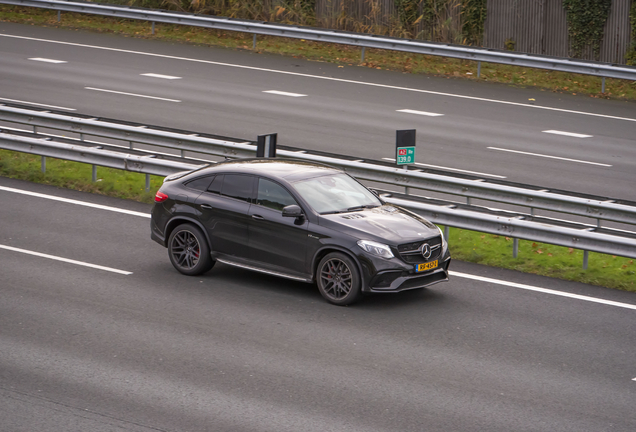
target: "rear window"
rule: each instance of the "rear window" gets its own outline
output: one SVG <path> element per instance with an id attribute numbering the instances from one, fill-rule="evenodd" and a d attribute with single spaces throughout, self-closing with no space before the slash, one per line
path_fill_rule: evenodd
<path id="1" fill-rule="evenodd" d="M 205 191 L 209 188 L 208 187 L 214 178 L 214 176 L 205 176 L 207 177 L 202 177 L 185 183 L 185 185 L 189 188 L 201 191 Z"/>

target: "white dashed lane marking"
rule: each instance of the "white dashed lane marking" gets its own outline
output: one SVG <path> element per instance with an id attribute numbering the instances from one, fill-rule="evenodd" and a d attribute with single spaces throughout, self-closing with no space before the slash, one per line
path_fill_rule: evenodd
<path id="1" fill-rule="evenodd" d="M 293 93 L 280 91 L 274 90 L 270 90 L 266 91 L 263 91 L 263 93 L 266 93 L 278 95 L 292 97 L 304 97 L 308 96 L 304 94 Z"/>
<path id="2" fill-rule="evenodd" d="M 498 148 L 494 147 L 488 147 L 488 149 L 499 151 L 514 153 L 519 154 L 553 159 L 571 162 L 579 163 L 588 164 L 607 167 L 612 167 L 612 165 L 595 162 L 586 161 L 567 158 L 547 155 L 533 153 L 515 150 Z"/>
<path id="3" fill-rule="evenodd" d="M 554 130 L 546 130 L 541 132 L 545 133 L 559 135 L 572 137 L 579 138 L 590 138 L 594 136 L 590 135 L 582 134 L 569 132 Z"/>
<path id="4" fill-rule="evenodd" d="M 67 63 L 67 61 L 51 59 L 43 58 L 29 58 L 29 60 L 43 62 L 47 63 L 60 64 Z"/>
<path id="5" fill-rule="evenodd" d="M 182 79 L 181 77 L 165 75 L 150 73 L 146 73 L 144 74 L 140 74 L 141 76 L 145 76 L 147 77 L 163 79 L 172 80 L 177 80 Z"/>
<path id="6" fill-rule="evenodd" d="M 85 87 L 87 90 L 103 92 L 129 96 L 159 100 L 171 102 L 179 103 L 182 101 L 178 100 L 170 99 L 153 96 L 144 95 L 124 92 L 104 89 L 95 88 L 89 87 Z"/>
<path id="7" fill-rule="evenodd" d="M 417 115 L 435 117 L 440 116 L 444 116 L 444 114 L 427 112 L 414 110 L 408 109 L 402 109 L 400 110 L 395 110 L 398 112 L 411 114 L 415 114 Z"/>

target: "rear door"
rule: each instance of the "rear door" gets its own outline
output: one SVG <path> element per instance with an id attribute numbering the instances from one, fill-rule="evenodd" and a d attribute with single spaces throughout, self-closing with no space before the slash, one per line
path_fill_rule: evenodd
<path id="1" fill-rule="evenodd" d="M 248 258 L 248 239 L 249 235 L 248 226 L 250 219 L 249 210 L 255 194 L 256 177 L 248 175 L 234 174 L 219 174 L 213 180 L 206 191 L 197 198 L 195 203 L 201 213 L 200 217 L 210 237 L 212 251 L 221 253 L 241 258 Z"/>

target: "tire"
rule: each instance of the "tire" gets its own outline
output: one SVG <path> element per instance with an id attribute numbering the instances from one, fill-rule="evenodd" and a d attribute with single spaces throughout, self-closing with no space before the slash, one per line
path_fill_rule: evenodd
<path id="1" fill-rule="evenodd" d="M 203 232 L 197 227 L 191 224 L 183 224 L 176 227 L 169 236 L 168 245 L 168 251 L 170 260 L 176 270 L 185 275 L 200 275 L 210 270 L 216 262 L 210 258 L 210 250 Z"/>
<path id="2" fill-rule="evenodd" d="M 342 306 L 351 304 L 358 300 L 361 294 L 361 281 L 357 267 L 354 261 L 345 254 L 337 252 L 332 252 L 323 257 L 318 266 L 316 276 L 317 285 L 322 296 L 329 302 L 333 304 Z"/>

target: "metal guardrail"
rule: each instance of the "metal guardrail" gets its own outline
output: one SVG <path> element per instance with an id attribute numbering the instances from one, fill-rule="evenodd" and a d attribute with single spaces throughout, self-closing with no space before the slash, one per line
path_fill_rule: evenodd
<path id="1" fill-rule="evenodd" d="M 597 219 L 599 227 L 602 220 L 636 225 L 636 204 L 606 197 L 589 197 L 555 192 L 507 182 L 495 182 L 477 177 L 443 175 L 420 169 L 403 169 L 377 161 L 367 161 L 330 154 L 310 152 L 305 150 L 279 146 L 276 155 L 324 163 L 341 168 L 360 179 L 398 186 L 440 192 L 462 197 L 467 200 L 478 199 L 527 207 L 532 210 L 539 209 Z M 0 104 L 0 120 L 30 126 L 34 128 L 48 128 L 73 133 L 120 140 L 137 143 L 180 150 L 182 155 L 187 151 L 230 158 L 255 157 L 257 147 L 251 142 L 150 126 L 58 112 L 39 110 L 12 104 Z"/>
<path id="2" fill-rule="evenodd" d="M 455 58 L 480 62 L 486 62 L 544 69 L 613 78 L 636 80 L 636 67 L 627 66 L 565 58 L 542 56 L 483 48 L 403 39 L 299 26 L 199 15 L 187 13 L 94 3 L 71 1 L 41 0 L 0 0 L 0 3 L 81 13 L 148 21 L 153 23 L 153 30 L 155 22 L 201 27 L 249 33 L 256 35 L 266 35 L 359 46 L 363 48 L 362 56 L 364 59 L 364 48 L 373 48 Z"/>
<path id="3" fill-rule="evenodd" d="M 110 120 L 39 111 L 0 105 L 0 120 L 33 126 L 34 133 L 0 130 L 0 148 L 143 173 L 149 174 L 166 176 L 175 172 L 197 168 L 203 161 L 165 155 L 148 154 L 149 151 L 84 141 L 85 134 L 152 145 L 232 158 L 253 157 L 257 147 L 250 142 L 180 132 L 127 123 L 118 123 Z M 393 194 L 383 196 L 384 201 L 405 207 L 441 225 L 449 226 L 513 237 L 517 246 L 518 238 L 585 250 L 583 268 L 587 268 L 587 251 L 597 252 L 636 258 L 636 234 L 518 214 L 514 215 L 475 206 L 463 206 L 411 196 Z M 508 196 L 527 204 L 538 194 L 542 196 L 545 192 L 501 185 L 490 185 L 463 178 L 445 177 L 441 175 L 405 170 L 358 160 L 349 160 L 332 155 L 311 154 L 304 150 L 287 148 L 276 151 L 278 156 L 324 163 L 344 169 L 358 178 L 391 184 L 428 189 L 438 184 L 454 192 L 468 193 L 475 183 L 484 195 L 490 194 L 489 199 L 502 202 L 502 197 Z M 582 198 L 558 195 L 541 202 L 554 205 L 558 209 L 581 210 L 584 215 L 589 215 L 588 207 L 593 209 L 593 215 L 605 214 L 621 221 L 636 224 L 636 207 Z M 40 135 L 35 131 L 39 126 L 77 133 L 81 138 L 72 139 Z"/>
<path id="4" fill-rule="evenodd" d="M 518 238 L 586 250 L 583 267 L 587 267 L 587 251 L 624 256 L 636 259 L 636 234 L 606 231 L 597 233 L 595 228 L 580 224 L 569 223 L 557 225 L 533 220 L 527 220 L 522 216 L 510 216 L 480 207 L 466 209 L 421 198 L 387 194 L 383 194 L 382 198 L 386 202 L 404 207 L 427 218 L 437 224 L 508 236 L 515 238 L 515 257 Z M 34 133 L 30 136 L 19 135 L 0 129 L 0 148 L 102 166 L 142 173 L 165 176 L 177 172 L 199 168 L 200 164 L 180 162 L 142 155 L 131 155 L 123 148 L 119 151 L 104 148 L 88 142 L 70 143 L 64 138 L 52 138 Z"/>

